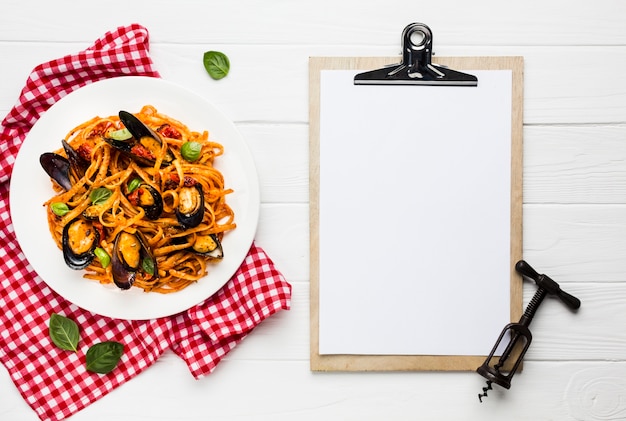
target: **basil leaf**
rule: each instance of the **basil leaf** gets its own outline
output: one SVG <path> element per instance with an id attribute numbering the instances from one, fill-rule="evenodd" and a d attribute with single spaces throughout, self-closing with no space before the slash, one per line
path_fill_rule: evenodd
<path id="1" fill-rule="evenodd" d="M 79 330 L 77 324 L 72 320 L 56 313 L 52 313 L 49 322 L 49 334 L 52 341 L 58 348 L 65 350 L 77 352 L 77 345 L 79 341 Z"/>
<path id="2" fill-rule="evenodd" d="M 109 255 L 103 248 L 98 247 L 94 249 L 94 253 L 99 260 L 103 268 L 106 268 L 110 263 L 111 259 Z"/>
<path id="3" fill-rule="evenodd" d="M 230 67 L 230 63 L 228 57 L 224 54 L 220 52 L 216 51 L 208 51 L 204 53 L 203 59 L 203 63 L 205 68 L 208 73 L 213 79 L 218 80 L 224 78 L 229 72 Z"/>
<path id="4" fill-rule="evenodd" d="M 190 162 L 194 162 L 199 159 L 202 149 L 202 145 L 198 142 L 192 141 L 188 141 L 183 144 L 181 148 L 181 154 L 186 161 Z"/>
<path id="5" fill-rule="evenodd" d="M 153 276 L 155 272 L 155 267 L 154 260 L 148 257 L 147 257 L 142 260 L 142 269 L 147 273 Z"/>
<path id="6" fill-rule="evenodd" d="M 123 353 L 124 348 L 123 344 L 112 341 L 108 341 L 104 342 L 98 343 L 89 348 L 86 354 L 86 369 L 89 371 L 101 374 L 106 374 L 113 370 L 117 365 Z"/>
<path id="7" fill-rule="evenodd" d="M 141 184 L 142 180 L 139 178 L 133 178 L 128 185 L 128 193 L 131 193 L 138 188 Z"/>
<path id="8" fill-rule="evenodd" d="M 63 216 L 69 212 L 70 210 L 67 204 L 59 202 L 56 202 L 51 204 L 51 209 L 54 214 L 58 216 Z"/>
<path id="9" fill-rule="evenodd" d="M 123 128 L 123 129 L 112 131 L 111 131 L 106 135 L 111 139 L 123 141 L 132 138 L 132 134 L 130 132 L 127 128 Z"/>
<path id="10" fill-rule="evenodd" d="M 109 199 L 112 194 L 112 193 L 109 189 L 102 187 L 96 189 L 91 192 L 89 197 L 92 203 L 92 204 L 96 205 L 101 204 L 105 202 Z"/>

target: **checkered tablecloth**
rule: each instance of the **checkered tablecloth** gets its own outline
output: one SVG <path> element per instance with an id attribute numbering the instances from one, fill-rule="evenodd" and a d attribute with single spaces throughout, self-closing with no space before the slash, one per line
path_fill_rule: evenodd
<path id="1" fill-rule="evenodd" d="M 118 28 L 106 34 L 87 49 L 37 66 L 29 77 L 17 103 L 0 125 L 0 328 L 0 358 L 22 396 L 42 420 L 59 420 L 70 416 L 130 379 L 154 363 L 166 349 L 171 349 L 185 361 L 192 375 L 199 378 L 210 373 L 224 356 L 256 326 L 278 310 L 290 308 L 291 287 L 261 248 L 253 244 L 243 264 L 224 287 L 203 303 L 174 316 L 142 321 L 117 320 L 90 313 L 65 300 L 50 289 L 35 273 L 18 246 L 10 219 L 9 190 L 11 171 L 17 153 L 23 140 L 40 115 L 61 98 L 81 86 L 110 77 L 133 75 L 159 77 L 149 56 L 148 31 L 142 26 L 136 24 Z M 85 353 L 91 345 L 106 340 L 121 342 L 125 349 L 122 359 L 114 370 L 104 375 L 88 372 L 85 367 Z M 58 313 L 74 320 L 80 328 L 81 337 L 78 352 L 62 351 L 51 342 L 48 331 L 48 324 L 51 313 Z"/>

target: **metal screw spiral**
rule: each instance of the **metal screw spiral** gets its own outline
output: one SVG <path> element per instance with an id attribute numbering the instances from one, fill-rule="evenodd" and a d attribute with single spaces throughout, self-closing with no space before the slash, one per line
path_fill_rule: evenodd
<path id="1" fill-rule="evenodd" d="M 489 380 L 486 382 L 487 386 L 482 388 L 483 389 L 483 393 L 481 395 L 479 392 L 478 397 L 480 402 L 482 403 L 482 398 L 484 397 L 488 397 L 487 391 L 492 390 L 493 390 L 492 385 L 491 387 L 492 381 Z"/>

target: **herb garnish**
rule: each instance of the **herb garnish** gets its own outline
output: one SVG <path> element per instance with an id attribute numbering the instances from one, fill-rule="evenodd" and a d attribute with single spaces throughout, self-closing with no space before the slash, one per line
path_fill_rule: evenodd
<path id="1" fill-rule="evenodd" d="M 94 253 L 99 260 L 101 264 L 102 267 L 105 268 L 110 264 L 111 260 L 111 258 L 109 254 L 104 249 L 100 247 L 96 247 L 94 250 Z"/>
<path id="2" fill-rule="evenodd" d="M 56 346 L 64 350 L 77 352 L 77 345 L 79 341 L 79 330 L 77 324 L 72 320 L 56 313 L 52 313 L 49 322 L 49 334 L 52 341 Z"/>
<path id="3" fill-rule="evenodd" d="M 224 53 L 217 51 L 208 51 L 204 53 L 203 59 L 203 63 L 205 68 L 208 73 L 213 79 L 218 80 L 224 78 L 229 72 L 230 67 L 230 63 L 228 57 Z"/>
<path id="4" fill-rule="evenodd" d="M 198 142 L 194 141 L 186 141 L 181 147 L 181 154 L 184 159 L 189 162 L 194 162 L 199 159 L 202 149 L 202 144 Z"/>
<path id="5" fill-rule="evenodd" d="M 133 178 L 128 185 L 128 192 L 131 193 L 135 190 L 141 185 L 142 179 L 138 178 Z"/>
<path id="6" fill-rule="evenodd" d="M 147 273 L 150 275 L 154 276 L 155 272 L 155 263 L 153 259 L 149 257 L 147 257 L 142 260 L 142 269 Z"/>
<path id="7" fill-rule="evenodd" d="M 63 216 L 69 212 L 70 210 L 67 204 L 65 203 L 59 202 L 55 202 L 51 204 L 51 209 L 54 214 L 58 216 Z"/>
<path id="8" fill-rule="evenodd" d="M 127 128 L 123 128 L 123 129 L 112 131 L 108 133 L 108 137 L 115 140 L 119 140 L 122 141 L 130 139 L 133 136 Z"/>
<path id="9" fill-rule="evenodd" d="M 118 342 L 112 341 L 106 341 L 92 345 L 87 351 L 85 357 L 87 370 L 95 373 L 104 374 L 108 373 L 116 367 L 123 354 L 124 349 L 124 345 Z M 49 334 L 52 341 L 55 345 L 61 349 L 76 352 L 78 349 L 77 345 L 80 340 L 79 328 L 73 320 L 58 314 L 52 312 L 49 322 Z"/>
<path id="10" fill-rule="evenodd" d="M 92 204 L 95 205 L 101 204 L 105 202 L 111 197 L 112 193 L 112 191 L 104 187 L 94 189 L 90 194 L 89 197 L 91 201 Z"/>
<path id="11" fill-rule="evenodd" d="M 89 348 L 86 354 L 86 367 L 88 371 L 90 371 L 101 374 L 106 374 L 113 370 L 117 365 L 123 353 L 124 347 L 121 343 L 110 341 L 98 343 Z"/>

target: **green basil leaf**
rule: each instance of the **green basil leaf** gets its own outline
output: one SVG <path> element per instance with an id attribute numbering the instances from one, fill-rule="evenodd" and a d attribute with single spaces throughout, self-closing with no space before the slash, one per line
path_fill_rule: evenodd
<path id="1" fill-rule="evenodd" d="M 112 194 L 111 190 L 108 189 L 103 187 L 101 187 L 96 189 L 91 192 L 89 197 L 92 203 L 92 204 L 96 205 L 101 204 L 105 202 L 109 199 Z"/>
<path id="2" fill-rule="evenodd" d="M 69 212 L 70 210 L 67 204 L 59 202 L 56 202 L 51 204 L 51 209 L 54 214 L 58 216 L 63 216 Z"/>
<path id="3" fill-rule="evenodd" d="M 135 190 L 141 185 L 142 181 L 140 178 L 133 178 L 128 185 L 128 193 L 132 193 Z"/>
<path id="4" fill-rule="evenodd" d="M 110 263 L 111 259 L 109 255 L 103 248 L 98 247 L 94 249 L 94 253 L 99 260 L 103 268 L 106 268 Z"/>
<path id="5" fill-rule="evenodd" d="M 123 141 L 132 138 L 132 134 L 130 132 L 127 128 L 123 128 L 123 129 L 112 131 L 111 131 L 106 135 L 111 139 Z"/>
<path id="6" fill-rule="evenodd" d="M 186 161 L 190 162 L 194 162 L 199 159 L 202 149 L 202 144 L 198 142 L 192 141 L 188 141 L 183 144 L 181 148 L 181 154 Z"/>
<path id="7" fill-rule="evenodd" d="M 72 320 L 56 313 L 52 313 L 49 322 L 49 334 L 52 341 L 60 349 L 77 352 L 77 345 L 79 341 L 79 330 L 77 324 Z"/>
<path id="8" fill-rule="evenodd" d="M 204 53 L 203 59 L 203 63 L 205 68 L 208 73 L 213 79 L 218 80 L 224 78 L 229 72 L 230 67 L 230 63 L 228 57 L 224 54 L 220 52 L 216 51 L 208 51 Z"/>
<path id="9" fill-rule="evenodd" d="M 104 342 L 98 343 L 89 348 L 86 354 L 86 366 L 87 370 L 95 373 L 104 374 L 108 373 L 116 367 L 123 353 L 124 348 L 123 344 L 112 341 L 108 341 Z"/>
<path id="10" fill-rule="evenodd" d="M 142 267 L 145 272 L 151 275 L 154 275 L 155 271 L 155 267 L 154 260 L 148 257 L 147 257 L 142 260 Z"/>

